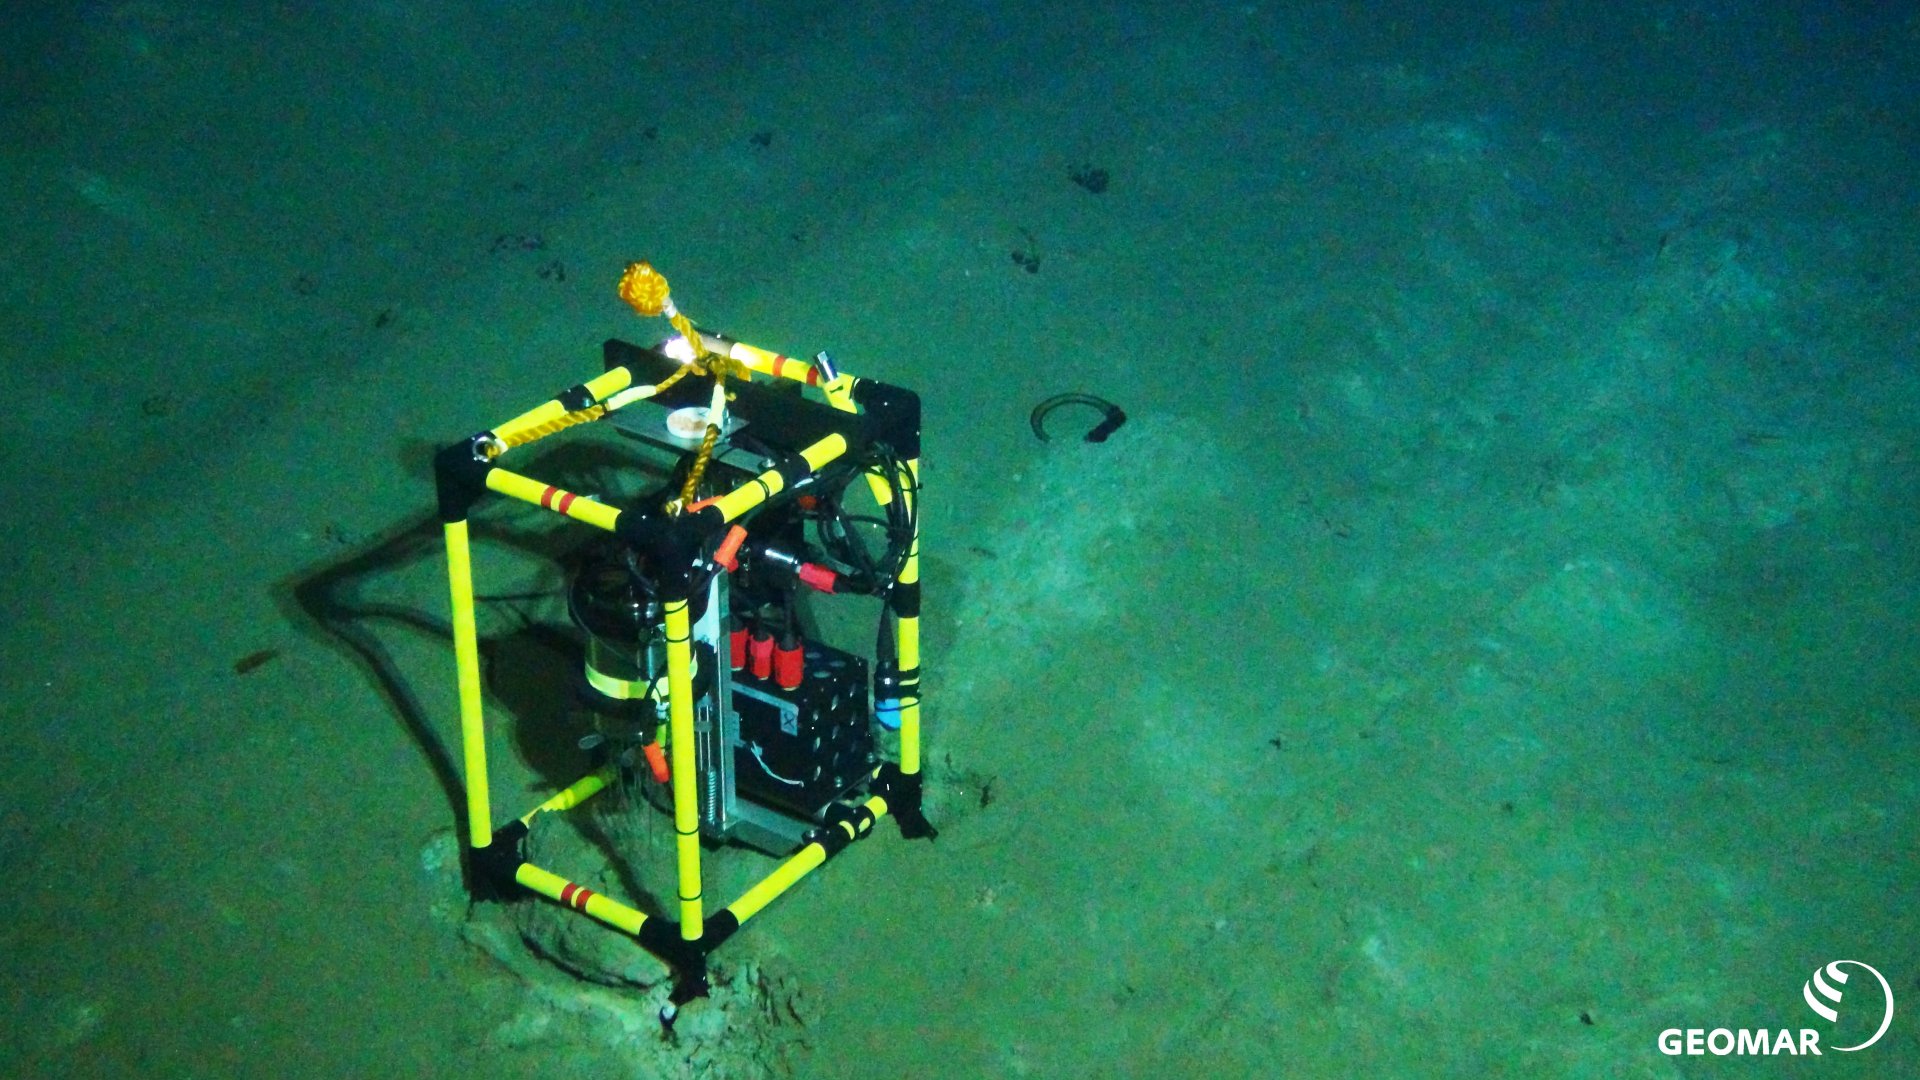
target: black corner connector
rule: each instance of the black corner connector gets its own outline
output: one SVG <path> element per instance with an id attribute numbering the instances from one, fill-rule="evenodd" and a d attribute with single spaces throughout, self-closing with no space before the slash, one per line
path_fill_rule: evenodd
<path id="1" fill-rule="evenodd" d="M 710 986 L 707 963 L 707 954 L 739 926 L 730 913 L 722 912 L 708 919 L 702 939 L 690 941 L 681 937 L 678 924 L 663 918 L 650 918 L 642 924 L 637 939 L 642 947 L 665 962 L 674 973 L 674 984 L 668 999 L 677 1006 L 697 998 L 708 996 Z M 716 923 L 731 924 L 718 927 L 721 933 L 716 935 Z"/>
<path id="2" fill-rule="evenodd" d="M 472 506 L 486 490 L 486 475 L 494 466 L 485 448 L 493 443 L 495 436 L 490 432 L 481 432 L 446 447 L 436 453 L 434 463 L 439 518 L 444 523 L 463 521 L 469 516 Z"/>
<path id="3" fill-rule="evenodd" d="M 495 830 L 488 846 L 469 849 L 469 887 L 475 898 L 482 900 L 504 900 L 518 898 L 523 891 L 517 880 L 517 871 L 524 862 L 523 845 L 529 831 L 526 823 L 516 820 Z"/>
<path id="4" fill-rule="evenodd" d="M 938 831 L 925 816 L 923 809 L 923 773 L 907 774 L 900 772 L 897 765 L 890 762 L 883 765 L 872 786 L 875 793 L 885 799 L 890 813 L 898 823 L 904 839 L 937 839 Z"/>
<path id="5" fill-rule="evenodd" d="M 853 398 L 866 411 L 878 439 L 890 445 L 898 456 L 905 460 L 917 459 L 921 453 L 921 407 L 918 395 L 907 389 L 870 380 L 862 380 L 854 387 Z"/>

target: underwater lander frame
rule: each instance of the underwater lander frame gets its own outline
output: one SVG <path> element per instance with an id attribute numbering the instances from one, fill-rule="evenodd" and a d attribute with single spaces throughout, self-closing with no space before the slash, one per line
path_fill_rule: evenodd
<path id="1" fill-rule="evenodd" d="M 810 364 L 700 331 L 673 305 L 665 279 L 644 261 L 627 267 L 618 294 L 642 316 L 665 316 L 678 335 L 652 349 L 609 339 L 603 373 L 490 430 L 445 447 L 436 457 L 437 497 L 447 551 L 465 779 L 469 883 L 482 896 L 545 896 L 633 937 L 673 969 L 676 1004 L 707 993 L 707 956 L 768 904 L 891 814 L 907 839 L 936 835 L 922 810 L 918 560 L 920 405 L 911 391 L 837 371 L 824 352 Z M 596 747 L 598 766 L 523 815 L 496 826 L 491 804 L 469 527 L 469 512 L 489 492 L 539 506 L 601 531 L 577 559 L 568 588 L 569 609 L 586 640 L 580 697 L 613 734 Z M 630 777 L 674 820 L 679 919 L 644 912 L 526 860 L 524 843 L 543 815 L 569 810 Z M 604 421 L 677 457 L 668 486 L 621 507 L 507 470 L 500 463 L 510 450 L 593 420 Z M 876 596 L 882 604 L 871 669 L 865 657 L 806 636 L 805 594 Z M 702 887 L 702 841 L 747 843 L 783 859 L 769 874 L 719 911 L 707 912 Z M 842 502 L 858 486 L 870 492 L 878 514 L 852 515 Z M 898 730 L 898 761 L 881 757 L 879 727 Z"/>

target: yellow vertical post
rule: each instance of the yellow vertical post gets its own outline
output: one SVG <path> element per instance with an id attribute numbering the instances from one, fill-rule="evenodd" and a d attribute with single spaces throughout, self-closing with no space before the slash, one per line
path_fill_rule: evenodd
<path id="1" fill-rule="evenodd" d="M 452 606 L 452 631 L 455 650 L 470 846 L 481 849 L 491 844 L 492 834 L 485 745 L 485 731 L 468 524 L 465 519 L 444 523 Z"/>
<path id="2" fill-rule="evenodd" d="M 703 935 L 703 913 L 699 833 L 698 770 L 695 739 L 690 622 L 686 599 L 666 601 L 663 608 L 665 629 L 669 706 L 669 745 L 676 835 L 680 910 L 680 929 L 683 940 L 696 941 Z"/>
<path id="3" fill-rule="evenodd" d="M 912 693 L 903 697 L 900 712 L 900 769 L 903 774 L 914 775 L 920 771 L 920 694 L 916 678 Z M 907 557 L 897 580 L 900 585 L 918 586 L 919 530 L 916 493 L 919 489 L 919 462 L 917 458 L 904 464 L 900 486 L 908 513 L 915 525 Z M 914 672 L 920 668 L 918 614 L 896 619 L 896 656 L 901 672 Z"/>

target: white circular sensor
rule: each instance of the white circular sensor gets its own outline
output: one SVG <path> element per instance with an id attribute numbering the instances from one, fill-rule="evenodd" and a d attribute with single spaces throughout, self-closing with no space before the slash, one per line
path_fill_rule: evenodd
<path id="1" fill-rule="evenodd" d="M 703 439 L 708 422 L 709 409 L 699 406 L 688 406 L 670 412 L 666 419 L 666 425 L 670 434 L 679 439 L 693 441 L 698 441 Z"/>

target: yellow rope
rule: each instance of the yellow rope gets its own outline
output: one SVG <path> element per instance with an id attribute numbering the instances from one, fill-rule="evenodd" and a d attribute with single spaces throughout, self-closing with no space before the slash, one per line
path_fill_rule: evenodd
<path id="1" fill-rule="evenodd" d="M 664 314 L 692 351 L 692 361 L 656 386 L 654 394 L 665 390 L 691 371 L 712 377 L 715 381 L 717 394 L 723 394 L 725 380 L 730 375 L 736 375 L 744 380 L 751 378 L 751 369 L 743 362 L 708 349 L 697 329 L 688 318 L 670 305 L 668 281 L 649 264 L 643 261 L 628 264 L 617 286 L 618 295 L 644 317 L 656 317 Z M 710 418 L 700 448 L 676 498 L 668 501 L 664 508 L 668 514 L 678 514 L 691 503 L 708 467 L 721 430 Z"/>
<path id="2" fill-rule="evenodd" d="M 515 433 L 510 437 L 499 440 L 500 445 L 491 448 L 489 456 L 496 456 L 503 450 L 521 446 L 577 424 L 597 420 L 607 412 L 603 404 L 596 404 L 583 409 L 568 413 L 539 425 Z"/>
<path id="3" fill-rule="evenodd" d="M 693 501 L 694 493 L 703 476 L 709 462 L 720 432 L 716 425 L 709 423 L 693 465 L 683 485 L 678 499 L 671 502 L 667 505 L 668 512 L 677 514 Z"/>

